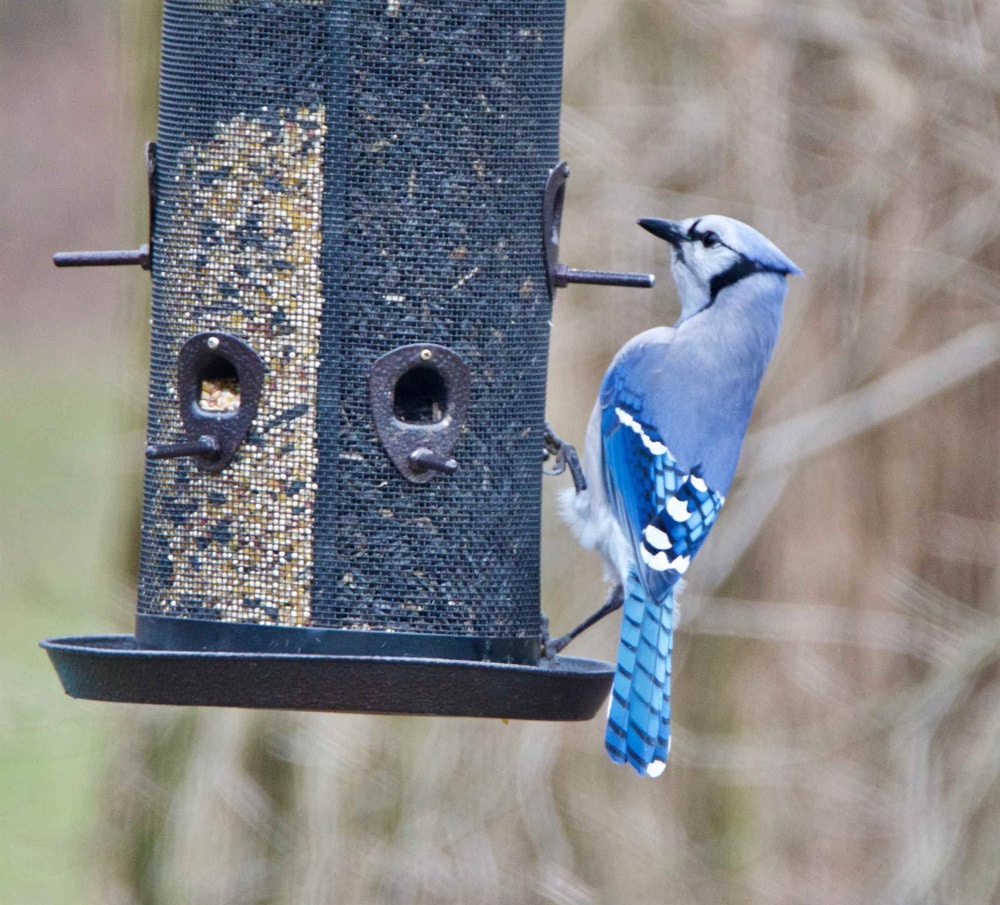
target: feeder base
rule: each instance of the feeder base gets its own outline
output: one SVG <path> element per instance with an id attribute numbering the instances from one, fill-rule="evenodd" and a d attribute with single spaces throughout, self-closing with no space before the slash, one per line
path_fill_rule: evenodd
<path id="1" fill-rule="evenodd" d="M 101 635 L 50 639 L 42 642 L 67 693 L 72 697 L 116 702 L 392 714 L 456 716 L 555 721 L 587 720 L 595 715 L 608 695 L 614 671 L 606 662 L 570 657 L 543 659 L 535 666 L 490 662 L 404 657 L 148 650 L 139 646 L 133 635 Z"/>

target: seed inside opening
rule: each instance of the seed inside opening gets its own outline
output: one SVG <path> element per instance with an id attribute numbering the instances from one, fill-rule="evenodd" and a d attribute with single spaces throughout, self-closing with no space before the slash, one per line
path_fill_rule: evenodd
<path id="1" fill-rule="evenodd" d="M 238 373 L 234 365 L 221 355 L 207 361 L 199 373 L 200 389 L 198 400 L 199 408 L 204 411 L 218 413 L 228 413 L 238 411 L 240 404 L 240 389 Z"/>

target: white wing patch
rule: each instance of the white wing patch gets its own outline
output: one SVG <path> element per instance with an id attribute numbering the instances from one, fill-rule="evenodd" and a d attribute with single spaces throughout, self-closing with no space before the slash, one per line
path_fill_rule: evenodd
<path id="1" fill-rule="evenodd" d="M 660 455 L 669 454 L 669 450 L 667 446 L 661 442 L 654 440 L 648 436 L 640 423 L 635 420 L 629 413 L 620 407 L 616 407 L 615 410 L 620 422 L 631 429 L 640 436 L 642 442 L 645 448 L 649 450 L 653 455 Z"/>
<path id="2" fill-rule="evenodd" d="M 663 551 L 671 549 L 672 543 L 668 535 L 659 529 L 655 525 L 651 524 L 645 528 L 643 535 L 644 539 L 656 550 Z"/>
<path id="3" fill-rule="evenodd" d="M 663 549 L 652 555 L 645 545 L 640 545 L 640 555 L 643 561 L 647 566 L 655 571 L 663 571 L 672 570 L 682 574 L 686 571 L 690 564 L 690 556 L 679 556 L 671 560 Z"/>
<path id="4" fill-rule="evenodd" d="M 688 520 L 692 513 L 689 511 L 686 503 L 675 496 L 673 496 L 666 500 L 666 510 L 669 516 L 676 522 L 683 522 Z"/>
<path id="5" fill-rule="evenodd" d="M 654 556 L 644 545 L 640 547 L 640 555 L 646 566 L 657 571 L 665 571 L 669 566 L 669 559 L 664 551 L 657 552 Z"/>

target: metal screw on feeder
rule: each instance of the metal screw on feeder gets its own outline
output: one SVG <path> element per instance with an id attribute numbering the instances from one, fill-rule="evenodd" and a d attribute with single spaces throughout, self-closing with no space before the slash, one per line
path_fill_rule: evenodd
<path id="1" fill-rule="evenodd" d="M 417 470 L 427 470 L 436 471 L 443 474 L 454 474 L 458 468 L 458 462 L 453 458 L 447 458 L 432 450 L 424 447 L 420 447 L 412 452 L 408 458 L 412 467 Z"/>
<path id="2" fill-rule="evenodd" d="M 150 445 L 146 447 L 146 456 L 149 460 L 190 457 L 203 457 L 209 459 L 213 459 L 217 457 L 220 451 L 220 445 L 217 439 L 209 435 L 202 435 L 197 440 L 184 441 L 172 444 Z"/>
<path id="3" fill-rule="evenodd" d="M 54 254 L 53 259 L 55 266 L 62 267 L 110 266 L 138 265 L 147 270 L 151 269 L 151 256 L 149 246 L 145 244 L 134 250 L 62 252 Z"/>
<path id="4" fill-rule="evenodd" d="M 577 473 L 575 457 L 544 426 L 545 367 L 552 301 L 556 288 L 572 281 L 651 286 L 649 276 L 568 269 L 557 258 L 566 166 L 557 162 L 564 0 L 500 4 L 490 0 L 442 0 L 386 7 L 373 3 L 252 0 L 231 4 L 165 0 L 158 142 L 149 146 L 150 238 L 137 252 L 60 253 L 57 266 L 137 263 L 152 270 L 153 290 L 149 423 L 136 634 L 54 639 L 44 643 L 67 691 L 77 697 L 134 702 L 586 720 L 607 696 L 613 669 L 604 662 L 545 655 L 539 590 L 540 446 Z"/>
<path id="5" fill-rule="evenodd" d="M 572 268 L 560 263 L 554 267 L 554 282 L 556 287 L 563 288 L 573 283 L 596 285 L 604 285 L 631 288 L 651 288 L 655 281 L 653 275 L 636 273 L 584 270 Z"/>

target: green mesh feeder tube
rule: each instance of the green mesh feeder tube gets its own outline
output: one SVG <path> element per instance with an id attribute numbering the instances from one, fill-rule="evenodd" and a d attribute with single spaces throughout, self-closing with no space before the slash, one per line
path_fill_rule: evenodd
<path id="1" fill-rule="evenodd" d="M 150 150 L 151 234 L 149 245 L 115 260 L 65 256 L 57 264 L 138 263 L 152 271 L 152 341 L 140 576 L 135 634 L 55 639 L 43 642 L 69 695 L 135 702 L 555 719 L 589 719 L 607 696 L 612 668 L 603 662 L 544 655 L 539 589 L 540 515 L 546 367 L 553 292 L 568 280 L 566 267 L 554 278 L 551 173 L 557 172 L 564 0 L 504 3 L 493 0 L 166 0 L 158 136 Z"/>

